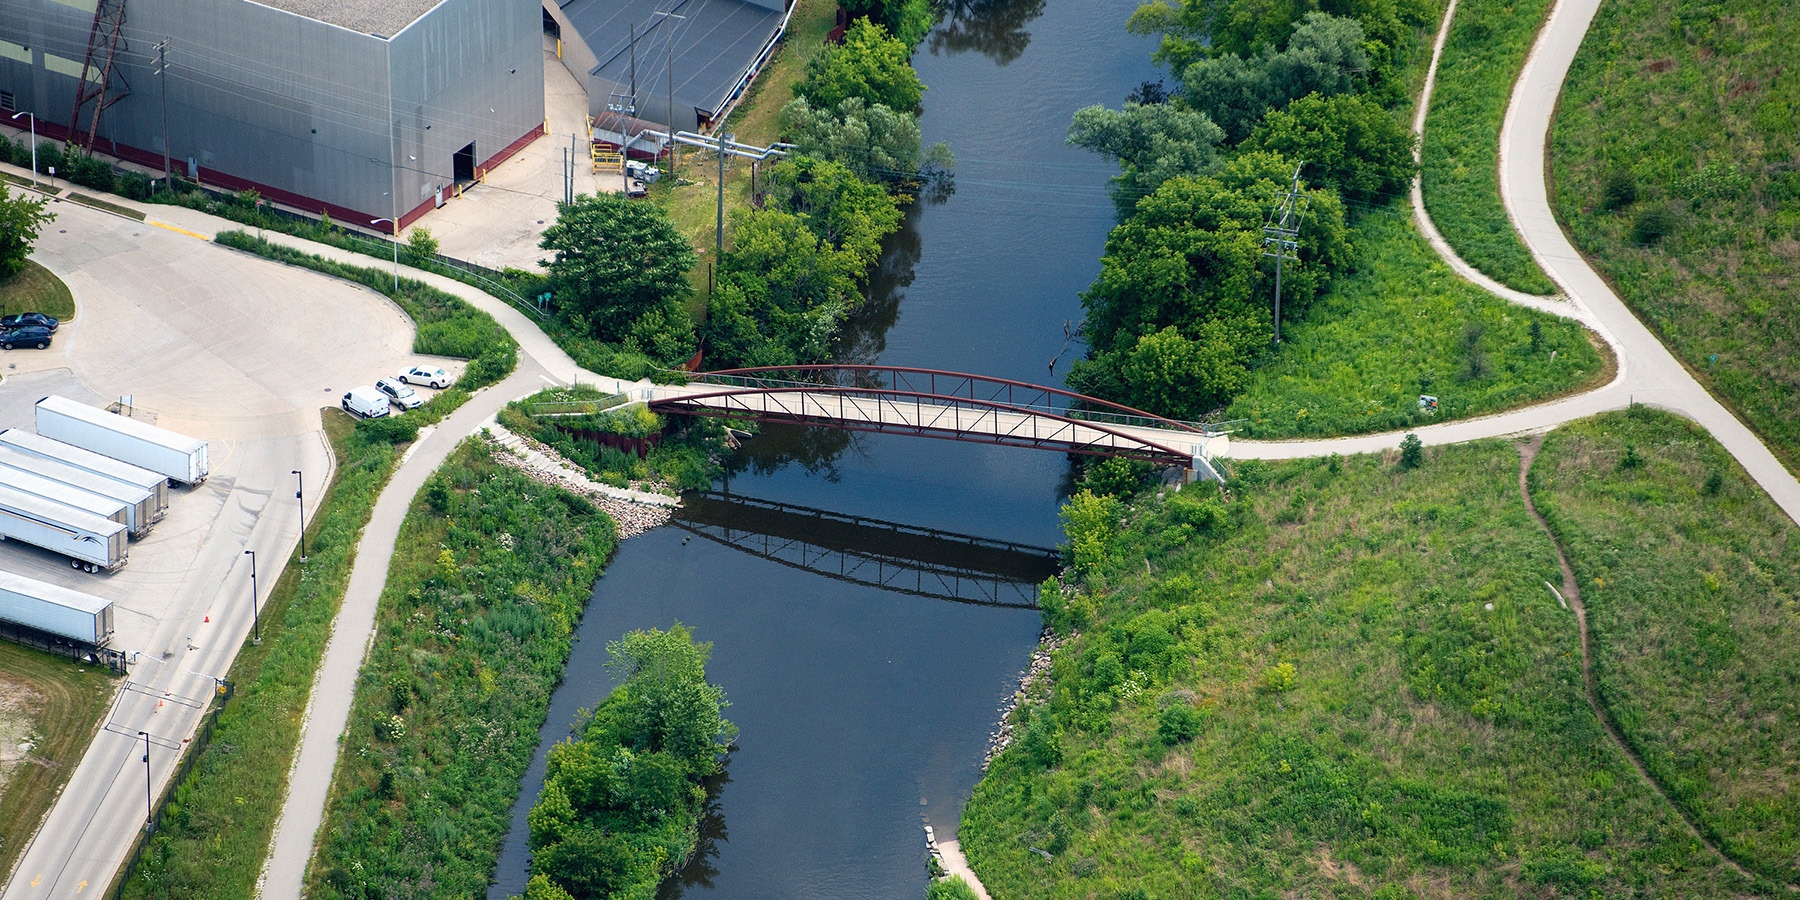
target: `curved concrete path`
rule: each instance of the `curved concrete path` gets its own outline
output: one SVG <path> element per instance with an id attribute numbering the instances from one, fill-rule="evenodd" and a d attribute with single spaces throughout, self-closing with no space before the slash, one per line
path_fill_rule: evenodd
<path id="1" fill-rule="evenodd" d="M 1800 523 L 1800 484 L 1752 432 L 1716 400 L 1630 311 L 1563 233 L 1548 204 L 1545 146 L 1561 85 L 1601 0 L 1560 0 L 1542 30 L 1516 84 L 1501 135 L 1500 192 L 1509 214 L 1534 257 L 1575 308 L 1568 316 L 1586 324 L 1613 348 L 1618 366 L 1614 380 L 1601 389 L 1513 412 L 1415 429 L 1425 444 L 1447 444 L 1483 438 L 1544 431 L 1563 423 L 1640 403 L 1667 410 L 1697 422 L 1714 436 L 1789 517 Z M 1278 459 L 1379 451 L 1398 447 L 1405 433 L 1397 431 L 1349 438 L 1274 442 L 1233 441 L 1229 455 L 1238 458 Z"/>

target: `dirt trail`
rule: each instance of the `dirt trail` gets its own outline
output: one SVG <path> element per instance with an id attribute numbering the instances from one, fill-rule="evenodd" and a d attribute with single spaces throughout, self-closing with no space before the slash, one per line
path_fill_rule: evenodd
<path id="1" fill-rule="evenodd" d="M 1519 490 L 1526 508 L 1551 539 L 1562 574 L 1561 596 L 1575 614 L 1581 646 L 1581 665 L 1587 703 L 1611 739 L 1642 777 L 1680 817 L 1692 835 L 1710 851 L 1742 876 L 1753 881 L 1761 880 L 1724 852 L 1702 831 L 1684 808 L 1675 802 L 1664 785 L 1648 770 L 1637 753 L 1626 743 L 1613 717 L 1600 703 L 1593 668 L 1589 626 L 1579 587 L 1562 545 L 1535 506 L 1528 485 L 1528 473 L 1545 440 L 1545 435 L 1539 434 L 1516 443 L 1520 455 Z M 1791 892 L 1796 886 L 1786 885 Z"/>

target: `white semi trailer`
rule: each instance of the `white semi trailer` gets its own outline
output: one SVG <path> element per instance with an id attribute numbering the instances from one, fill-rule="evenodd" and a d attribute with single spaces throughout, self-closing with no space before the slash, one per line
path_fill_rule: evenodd
<path id="1" fill-rule="evenodd" d="M 149 531 L 152 521 L 153 495 L 140 487 L 123 484 L 67 464 L 29 454 L 9 446 L 0 445 L 0 484 L 7 484 L 7 478 L 15 472 L 38 476 L 99 498 L 120 502 L 125 505 L 125 523 L 132 538 L 140 537 Z"/>
<path id="2" fill-rule="evenodd" d="M 0 619 L 95 647 L 105 646 L 114 634 L 114 608 L 112 602 L 92 595 L 0 570 Z"/>
<path id="3" fill-rule="evenodd" d="M 0 466 L 0 487 L 5 487 L 106 519 L 128 527 L 129 514 L 124 502 L 101 497 L 38 475 Z"/>
<path id="4" fill-rule="evenodd" d="M 140 488 L 152 493 L 154 504 L 151 521 L 161 520 L 169 505 L 168 477 L 116 459 L 21 429 L 14 428 L 0 431 L 0 444 L 43 458 L 60 462 L 97 474 L 123 484 Z"/>
<path id="5" fill-rule="evenodd" d="M 54 395 L 41 399 L 36 406 L 36 430 L 40 435 L 80 447 L 147 469 L 187 485 L 199 485 L 208 476 L 209 466 L 206 442 Z"/>
<path id="6" fill-rule="evenodd" d="M 0 537 L 35 545 L 69 557 L 73 567 L 91 572 L 102 569 L 115 570 L 125 564 L 128 556 L 127 529 L 117 522 L 0 485 Z"/>

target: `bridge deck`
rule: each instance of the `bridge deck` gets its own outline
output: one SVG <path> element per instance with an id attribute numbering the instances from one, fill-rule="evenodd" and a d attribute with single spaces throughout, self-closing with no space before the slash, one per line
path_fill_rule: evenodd
<path id="1" fill-rule="evenodd" d="M 986 406 L 971 401 L 912 393 L 785 387 L 752 390 L 711 384 L 652 386 L 643 398 L 654 407 L 674 412 L 871 431 L 910 433 L 925 436 L 1002 444 L 1043 447 L 1071 452 L 1146 459 L 1190 466 L 1196 457 L 1211 458 L 1224 452 L 1226 436 L 1163 428 L 1069 420 L 1071 413 Z"/>

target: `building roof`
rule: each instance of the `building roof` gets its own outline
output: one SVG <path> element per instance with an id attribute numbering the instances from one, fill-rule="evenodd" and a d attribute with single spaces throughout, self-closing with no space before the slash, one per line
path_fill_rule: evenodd
<path id="1" fill-rule="evenodd" d="M 260 4 L 352 30 L 390 38 L 437 6 L 443 0 L 250 0 Z"/>
<path id="2" fill-rule="evenodd" d="M 640 95 L 665 96 L 671 44 L 674 52 L 674 75 L 676 100 L 716 111 L 779 26 L 783 15 L 780 0 L 568 0 L 561 8 L 600 62 L 590 73 L 621 85 L 631 83 L 631 27 L 637 25 L 637 79 Z M 662 119 L 660 110 L 639 109 L 640 117 Z"/>

